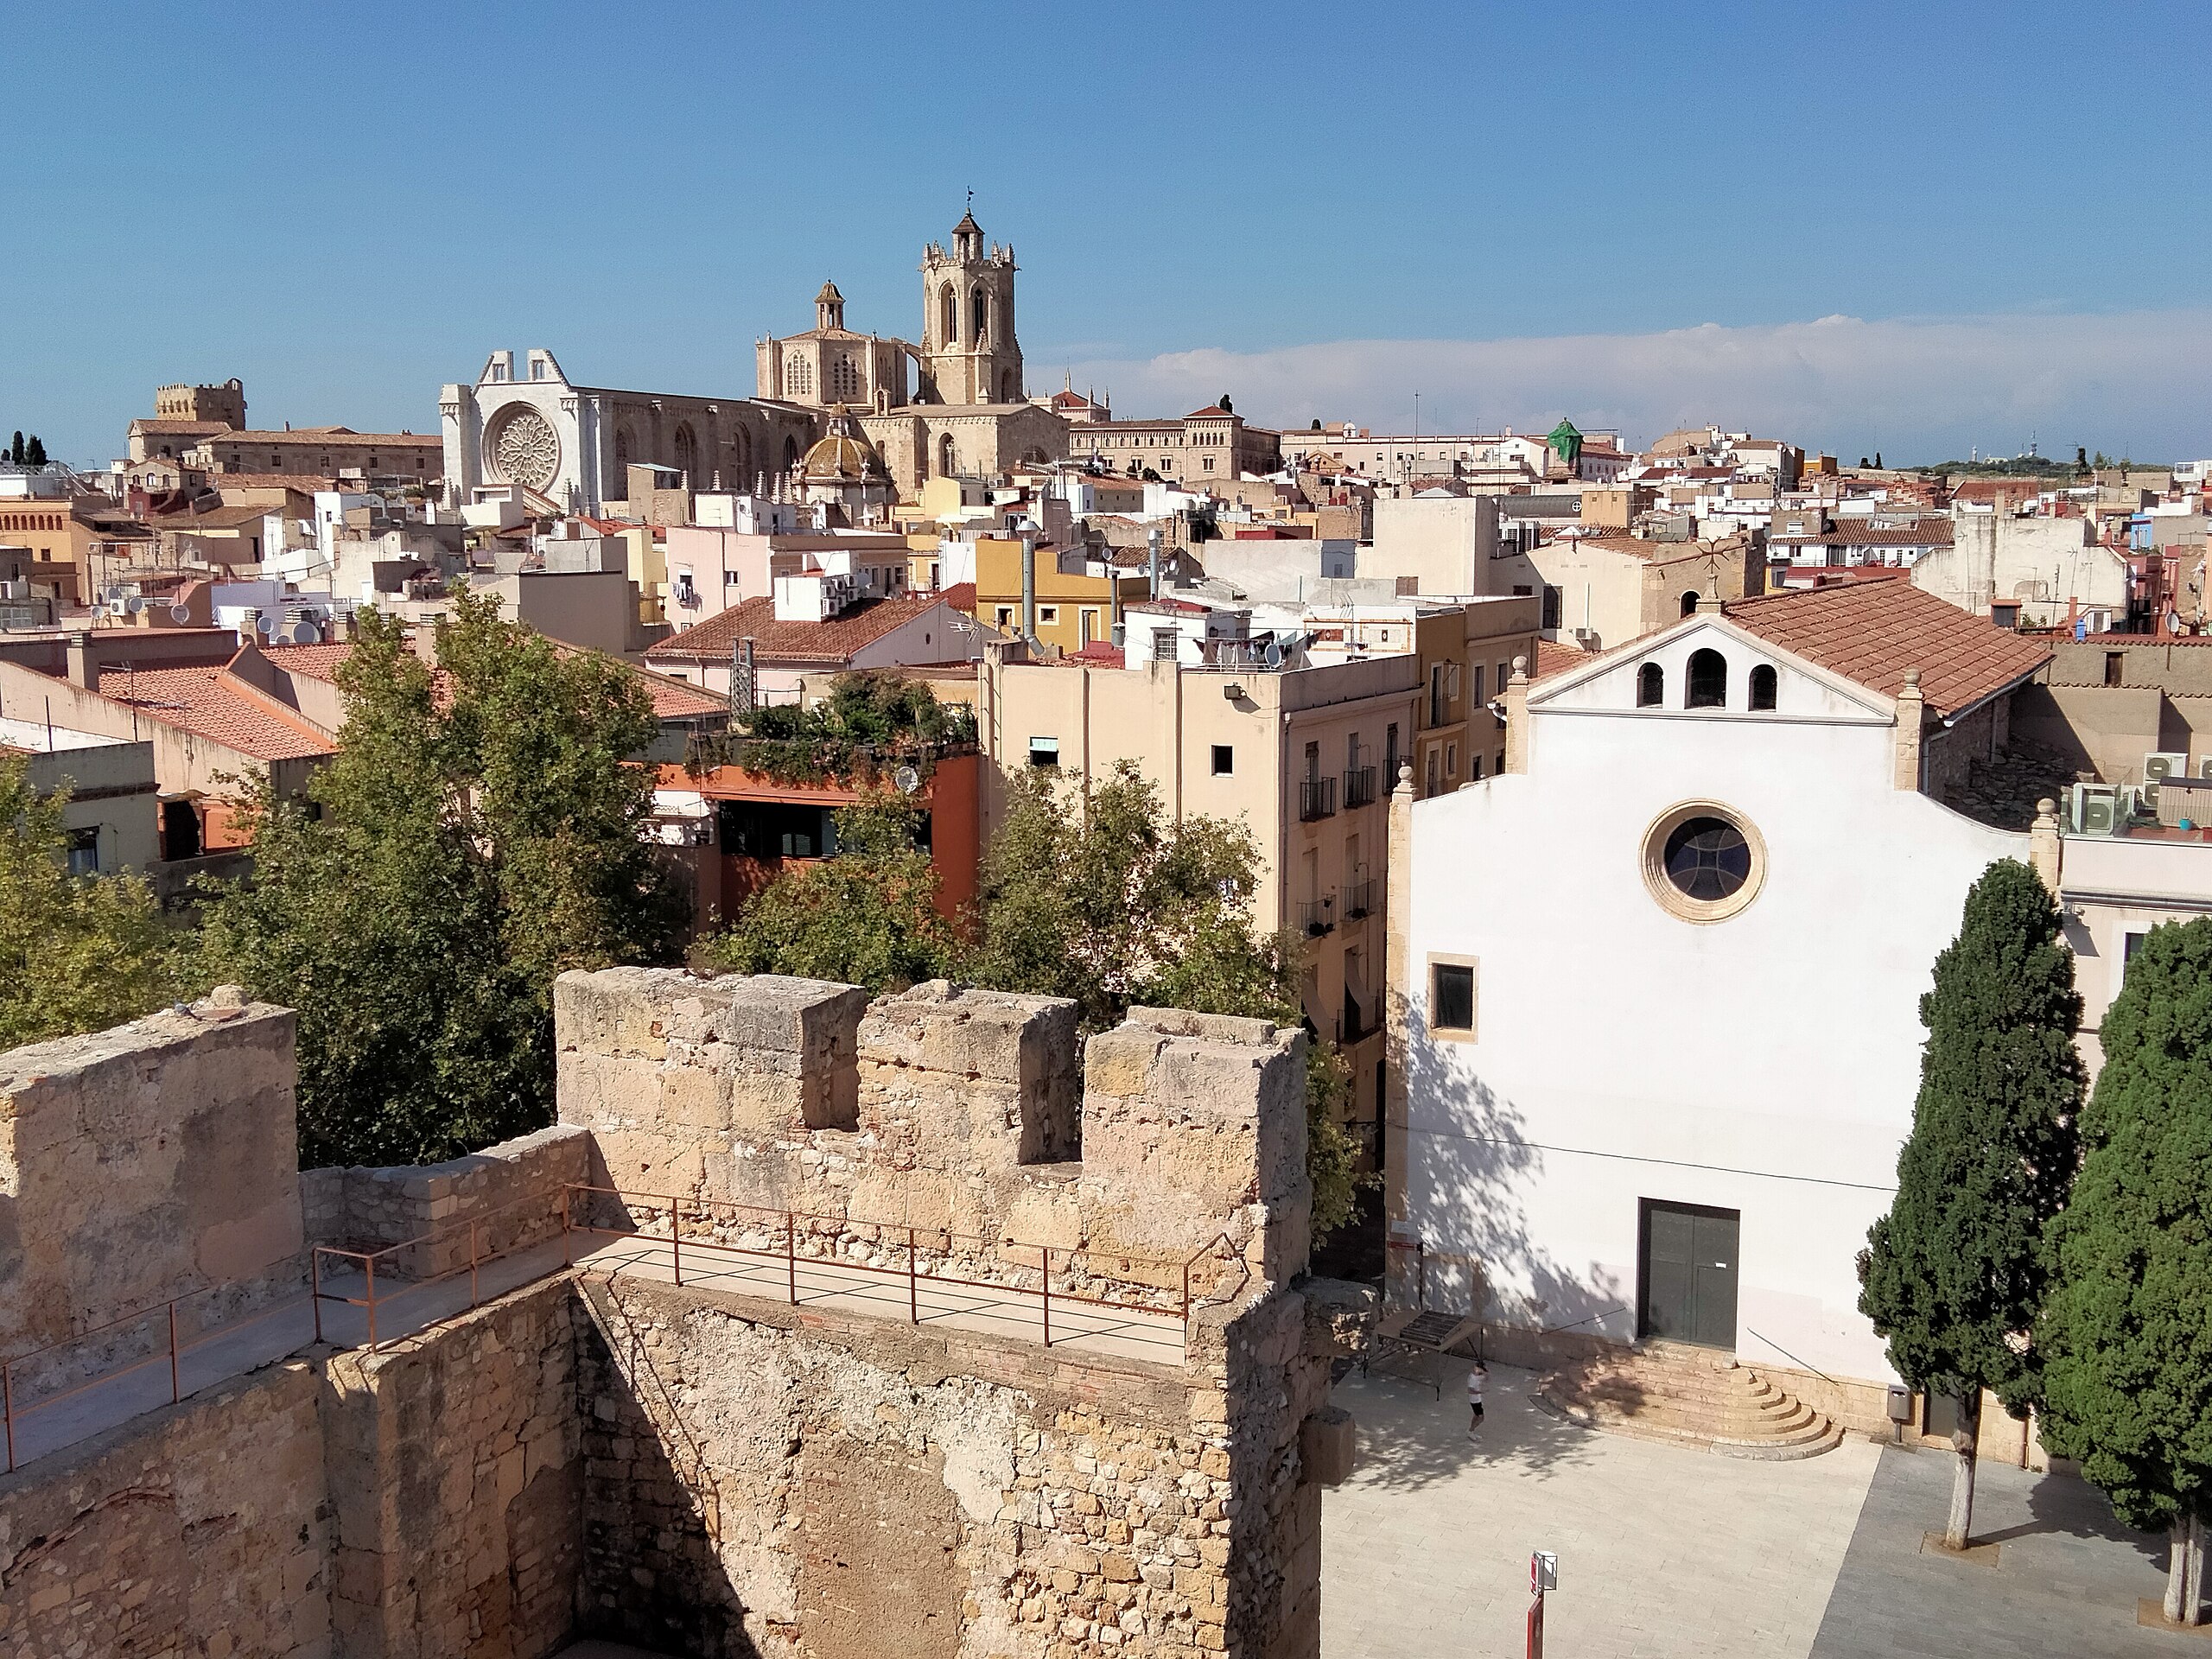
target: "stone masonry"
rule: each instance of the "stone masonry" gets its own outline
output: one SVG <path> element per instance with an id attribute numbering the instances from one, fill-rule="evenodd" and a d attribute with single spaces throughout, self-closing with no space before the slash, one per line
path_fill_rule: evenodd
<path id="1" fill-rule="evenodd" d="M 586 1166 L 597 1185 L 687 1197 L 693 1237 L 722 1232 L 713 1204 L 806 1210 L 816 1249 L 849 1254 L 889 1223 L 938 1229 L 946 1254 L 1030 1262 L 1041 1241 L 1130 1282 L 1215 1242 L 1178 1365 L 589 1269 L 562 1270 L 374 1354 L 317 1350 L 149 1414 L 0 1478 L 0 1659 L 120 1654 L 341 1659 L 536 1659 L 594 1635 L 681 1656 L 1310 1656 L 1318 1651 L 1319 1484 L 1348 1472 L 1351 1424 L 1325 1405 L 1330 1357 L 1359 1338 L 1361 1298 L 1306 1282 L 1301 1036 L 1263 1024 L 1141 1010 L 1080 1053 L 1067 1005 L 931 986 L 870 1004 L 850 987 L 614 969 L 563 977 L 556 989 L 563 1127 L 436 1171 L 310 1172 L 311 1235 L 372 1243 L 507 1209 L 536 1213 Z M 116 1038 L 110 1060 L 158 1054 L 175 1122 L 202 1121 L 267 1080 L 209 1064 L 236 1021 Z M 162 1272 L 198 1271 L 183 1243 Z M 607 1202 L 655 1225 L 652 1204 Z M 98 1224 L 96 1192 L 72 1215 Z"/>

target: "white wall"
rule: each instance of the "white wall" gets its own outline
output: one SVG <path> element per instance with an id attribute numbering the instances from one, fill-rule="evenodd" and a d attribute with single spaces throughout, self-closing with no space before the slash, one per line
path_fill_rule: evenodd
<path id="1" fill-rule="evenodd" d="M 1742 1211 L 1738 1348 L 1749 1359 L 1795 1360 L 1839 1375 L 1886 1377 L 1880 1344 L 1856 1310 L 1855 1255 L 1892 1195 L 1896 1153 L 1910 1127 L 1923 1036 L 1916 1009 L 1936 954 L 1955 936 L 1966 890 L 1993 858 L 2025 855 L 2026 838 L 1983 828 L 1891 781 L 1893 726 L 1877 699 L 1782 665 L 1778 713 L 1745 712 L 1744 679 L 1758 652 L 1710 625 L 1676 632 L 1656 649 L 1669 666 L 1668 709 L 1632 709 L 1636 657 L 1532 712 L 1530 767 L 1413 807 L 1407 1215 L 1427 1249 L 1483 1260 L 1507 1316 L 1551 1327 L 1602 1314 L 1581 1328 L 1625 1341 L 1635 1337 L 1640 1198 L 1720 1206 Z M 1644 833 L 1660 814 L 1692 798 L 1725 802 L 1757 828 L 1768 850 L 1764 884 L 1748 908 L 1719 924 L 1688 924 L 1660 907 L 1642 877 Z M 1476 1041 L 1428 1040 L 1425 1031 L 1431 952 L 1478 958 Z M 1681 659 L 1718 637 L 1732 658 L 1731 710 L 1681 710 Z"/>

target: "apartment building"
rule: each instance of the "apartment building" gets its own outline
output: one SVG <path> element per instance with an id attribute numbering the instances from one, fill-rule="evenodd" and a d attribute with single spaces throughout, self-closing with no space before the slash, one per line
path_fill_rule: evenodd
<path id="1" fill-rule="evenodd" d="M 1318 664 L 1294 652 L 1270 666 L 1263 653 L 1233 649 L 1197 665 L 1132 650 L 1030 663 L 1001 645 L 985 651 L 979 695 L 985 844 L 1003 812 L 1006 780 L 1024 770 L 1051 769 L 1069 779 L 1071 809 L 1079 810 L 1090 782 L 1125 760 L 1156 786 L 1170 814 L 1204 813 L 1246 824 L 1261 853 L 1255 916 L 1261 928 L 1294 930 L 1306 942 L 1301 986 L 1305 1012 L 1321 1038 L 1339 1046 L 1356 1080 L 1351 1117 L 1372 1147 L 1380 1089 L 1386 791 L 1421 727 L 1421 661 L 1410 650 Z"/>

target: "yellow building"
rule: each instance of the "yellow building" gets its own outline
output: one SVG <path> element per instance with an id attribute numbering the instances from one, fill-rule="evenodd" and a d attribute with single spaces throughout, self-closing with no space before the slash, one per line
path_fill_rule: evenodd
<path id="1" fill-rule="evenodd" d="M 1063 569 L 1057 550 L 1042 546 L 1036 550 L 1034 580 L 1034 635 L 1042 643 L 1071 654 L 1091 642 L 1109 642 L 1127 606 L 1147 597 L 1149 579 L 1144 575 L 1112 576 L 1090 575 L 1080 562 L 1071 570 Z M 978 620 L 1004 633 L 1020 636 L 1024 627 L 1023 548 L 1020 540 L 981 537 L 975 542 L 976 595 L 973 613 Z"/>
<path id="2" fill-rule="evenodd" d="M 1071 810 L 1080 810 L 1090 782 L 1126 760 L 1155 786 L 1170 814 L 1202 813 L 1247 824 L 1261 855 L 1255 918 L 1262 930 L 1292 929 L 1306 941 L 1300 988 L 1306 1013 L 1322 1039 L 1336 1044 L 1351 1065 L 1356 1085 L 1349 1115 L 1371 1147 L 1380 1083 L 1387 790 L 1421 727 L 1420 658 L 1409 652 L 1316 666 L 1282 668 L 1252 663 L 1198 666 L 1133 656 L 1130 668 L 1090 661 L 1011 662 L 1007 646 L 988 646 L 981 671 L 978 726 L 988 763 L 982 779 L 985 845 L 1002 817 L 1007 779 L 1023 770 L 1052 769 L 1069 780 Z"/>

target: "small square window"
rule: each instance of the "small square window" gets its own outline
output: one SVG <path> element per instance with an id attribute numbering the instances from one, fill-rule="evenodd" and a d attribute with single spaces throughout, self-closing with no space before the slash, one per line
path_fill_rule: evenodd
<path id="1" fill-rule="evenodd" d="M 1234 772 L 1234 760 L 1233 746 L 1223 744 L 1211 745 L 1211 772 L 1213 776 L 1231 776 Z"/>
<path id="2" fill-rule="evenodd" d="M 1056 625 L 1058 621 L 1058 607 L 1046 606 L 1038 608 L 1038 620 L 1039 626 L 1050 626 Z"/>
<path id="3" fill-rule="evenodd" d="M 1432 1032 L 1471 1036 L 1475 1024 L 1475 966 L 1471 962 L 1432 962 L 1432 989 L 1428 1022 Z"/>
<path id="4" fill-rule="evenodd" d="M 2130 931 L 2123 933 L 2121 967 L 2119 982 L 2124 984 L 2126 975 L 2134 957 L 2145 941 L 2147 936 L 2145 932 Z"/>
<path id="5" fill-rule="evenodd" d="M 1046 767 L 1057 768 L 1059 764 L 1059 752 L 1058 738 L 1033 736 L 1029 740 L 1029 763 L 1032 767 Z"/>

